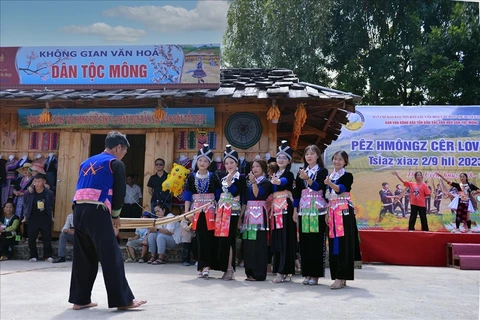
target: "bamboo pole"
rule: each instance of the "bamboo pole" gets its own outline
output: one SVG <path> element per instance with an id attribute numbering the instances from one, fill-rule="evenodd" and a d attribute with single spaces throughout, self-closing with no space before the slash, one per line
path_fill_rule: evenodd
<path id="1" fill-rule="evenodd" d="M 121 223 L 120 225 L 120 229 L 127 229 L 146 228 L 150 228 L 175 222 L 179 222 L 192 216 L 197 212 L 202 210 L 211 204 L 211 201 L 197 208 L 183 214 L 174 217 L 154 218 L 120 218 Z"/>

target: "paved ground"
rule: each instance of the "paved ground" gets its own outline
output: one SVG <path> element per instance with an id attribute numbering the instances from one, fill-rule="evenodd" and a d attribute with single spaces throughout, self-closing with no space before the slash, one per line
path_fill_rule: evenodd
<path id="1" fill-rule="evenodd" d="M 479 319 L 479 280 L 480 272 L 443 268 L 412 267 L 377 265 L 364 265 L 362 270 L 356 270 L 357 279 L 342 290 L 329 290 L 331 280 L 322 278 L 319 286 L 301 286 L 301 276 L 292 277 L 292 282 L 280 284 L 268 282 L 245 282 L 243 268 L 238 268 L 235 281 L 222 281 L 220 272 L 213 272 L 214 279 L 205 280 L 196 278 L 195 266 L 184 267 L 179 264 L 170 264 L 158 266 L 131 264 L 126 264 L 127 276 L 136 298 L 149 300 L 144 308 L 134 311 L 122 312 L 107 308 L 106 294 L 101 273 L 97 278 L 91 299 L 100 305 L 96 308 L 78 311 L 71 310 L 71 305 L 67 302 L 68 296 L 71 263 L 53 264 L 45 262 L 8 261 L 0 263 L 0 311 L 0 319 L 185 319 L 312 319 Z"/>

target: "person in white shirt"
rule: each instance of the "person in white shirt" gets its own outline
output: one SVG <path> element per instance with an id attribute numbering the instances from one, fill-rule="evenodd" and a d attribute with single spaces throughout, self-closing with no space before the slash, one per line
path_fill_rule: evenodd
<path id="1" fill-rule="evenodd" d="M 121 216 L 127 218 L 140 218 L 142 213 L 142 208 L 140 204 L 143 197 L 140 187 L 133 182 L 135 182 L 135 178 L 133 174 L 129 174 L 126 178 L 126 194 L 124 200 L 124 205 L 122 209 L 122 213 Z"/>
<path id="2" fill-rule="evenodd" d="M 179 222 L 174 222 L 156 227 L 156 230 L 151 230 L 148 236 L 148 247 L 151 257 L 148 262 L 150 264 L 157 265 L 166 263 L 166 258 L 165 253 L 166 249 L 171 249 L 178 245 L 178 244 L 182 242 L 181 230 Z M 157 204 L 154 209 L 155 215 L 159 218 L 163 218 L 165 214 L 169 209 L 167 205 L 162 206 Z M 168 217 L 172 217 L 174 216 L 171 212 L 165 216 Z M 156 253 L 158 253 L 158 257 L 156 257 Z"/>
<path id="3" fill-rule="evenodd" d="M 73 213 L 71 213 L 67 216 L 65 224 L 62 229 L 61 232 L 59 239 L 58 255 L 57 259 L 53 260 L 52 263 L 59 263 L 64 262 L 66 261 L 65 254 L 65 253 L 67 242 L 73 245 L 74 241 L 74 234 Z M 74 209 L 74 205 L 72 205 L 72 212 Z"/>

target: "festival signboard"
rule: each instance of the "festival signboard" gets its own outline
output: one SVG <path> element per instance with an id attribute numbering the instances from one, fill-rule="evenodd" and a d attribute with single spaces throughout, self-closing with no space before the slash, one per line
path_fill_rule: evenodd
<path id="1" fill-rule="evenodd" d="M 327 168 L 332 171 L 332 155 L 339 150 L 344 150 L 349 154 L 350 162 L 346 170 L 354 174 L 354 183 L 352 187 L 352 193 L 359 229 L 407 230 L 410 213 L 409 193 L 400 199 L 391 197 L 392 203 L 386 203 L 386 194 L 399 195 L 404 188 L 400 181 L 391 172 L 396 171 L 405 181 L 414 181 L 414 174 L 417 170 L 422 172 L 425 180 L 432 192 L 431 198 L 426 200 L 427 215 L 430 231 L 451 231 L 455 224 L 455 216 L 448 206 L 455 192 L 435 174 L 439 172 L 450 181 L 460 182 L 459 173 L 466 173 L 470 182 L 480 187 L 480 106 L 426 106 L 414 107 L 392 106 L 356 106 L 356 113 L 349 114 L 349 123 L 345 125 L 337 141 L 327 148 L 325 155 Z M 477 200 L 475 213 L 470 216 L 473 223 L 472 230 L 480 232 L 480 217 L 479 204 Z M 416 229 L 420 229 L 420 222 L 418 218 Z"/>
<path id="2" fill-rule="evenodd" d="M 200 45 L 150 45 L 128 46 L 101 46 L 85 47 L 79 46 L 55 47 L 51 46 L 43 47 L 0 47 L 0 85 L 4 88 L 21 85 L 101 85 L 124 84 L 156 84 L 167 85 L 190 83 L 220 83 L 220 44 L 202 44 Z"/>
<path id="3" fill-rule="evenodd" d="M 18 109 L 20 127 L 31 129 L 35 128 L 44 129 L 56 129 L 60 128 L 81 129 L 102 129 L 106 128 L 119 129 L 154 128 L 212 128 L 215 126 L 214 111 L 214 107 L 204 107 L 200 108 L 165 108 L 166 115 L 164 119 L 160 120 L 153 118 L 154 108 L 136 108 L 132 109 L 128 108 L 74 109 L 48 109 L 52 114 L 52 120 L 47 123 L 40 122 L 40 115 L 44 109 Z"/>

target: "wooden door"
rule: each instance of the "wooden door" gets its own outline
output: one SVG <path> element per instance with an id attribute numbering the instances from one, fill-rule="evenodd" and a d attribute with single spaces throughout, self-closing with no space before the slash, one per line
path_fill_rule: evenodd
<path id="1" fill-rule="evenodd" d="M 55 207 L 55 214 L 54 231 L 60 231 L 64 224 L 67 216 L 71 211 L 72 201 L 76 188 L 79 167 L 82 161 L 86 160 L 90 155 L 90 143 L 91 137 L 90 133 L 68 132 L 61 132 L 58 154 L 58 164 Z"/>
<path id="2" fill-rule="evenodd" d="M 151 198 L 147 188 L 148 181 L 151 175 L 155 174 L 155 167 L 154 163 L 155 159 L 160 158 L 164 159 L 166 164 L 165 169 L 168 173 L 171 170 L 173 161 L 174 151 L 174 134 L 173 129 L 166 129 L 165 131 L 159 132 L 147 133 L 146 135 L 144 177 L 143 182 L 144 180 L 143 188 L 144 192 L 143 205 L 149 205 Z"/>

